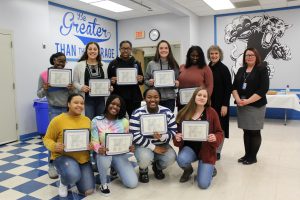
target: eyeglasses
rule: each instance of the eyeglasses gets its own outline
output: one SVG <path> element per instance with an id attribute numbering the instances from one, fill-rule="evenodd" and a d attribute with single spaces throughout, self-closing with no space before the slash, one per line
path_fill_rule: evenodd
<path id="1" fill-rule="evenodd" d="M 249 54 L 247 55 L 246 53 L 245 57 L 252 58 L 253 57 L 257 57 L 253 54 L 254 55 Z"/>
<path id="2" fill-rule="evenodd" d="M 130 51 L 132 49 L 130 48 L 121 48 L 121 51 Z"/>

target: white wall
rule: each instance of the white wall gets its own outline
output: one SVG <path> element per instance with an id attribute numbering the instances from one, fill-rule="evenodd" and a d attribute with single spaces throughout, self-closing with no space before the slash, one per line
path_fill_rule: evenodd
<path id="1" fill-rule="evenodd" d="M 39 72 L 49 66 L 49 60 L 50 54 L 47 49 L 42 49 L 42 43 L 49 43 L 49 32 L 48 5 L 48 1 L 34 0 L 1 0 L 0 5 L 0 29 L 5 29 L 13 32 L 13 41 L 14 63 L 16 86 L 16 109 L 19 127 L 18 134 L 22 134 L 34 132 L 36 131 L 35 117 L 33 105 L 33 99 L 36 98 L 36 92 Z"/>
<path id="2" fill-rule="evenodd" d="M 135 47 L 156 46 L 159 40 L 164 39 L 173 44 L 181 44 L 181 53 L 180 60 L 178 60 L 178 63 L 182 63 L 185 62 L 185 55 L 190 45 L 189 41 L 190 41 L 189 17 L 181 17 L 176 15 L 170 14 L 165 14 L 163 15 L 159 15 L 155 16 L 138 18 L 134 19 L 122 20 L 118 22 L 118 41 L 126 40 L 130 40 L 133 44 L 134 48 Z M 160 37 L 158 41 L 151 41 L 149 38 L 149 31 L 154 28 L 158 29 L 160 32 Z M 145 39 L 135 39 L 135 31 L 145 31 Z"/>

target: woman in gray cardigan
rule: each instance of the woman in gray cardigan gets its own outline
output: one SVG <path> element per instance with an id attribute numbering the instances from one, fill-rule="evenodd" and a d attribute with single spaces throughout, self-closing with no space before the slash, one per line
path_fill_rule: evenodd
<path id="1" fill-rule="evenodd" d="M 160 104 L 161 105 L 168 108 L 174 113 L 176 95 L 175 90 L 179 85 L 179 81 L 177 80 L 179 73 L 179 67 L 173 55 L 170 44 L 165 40 L 161 40 L 158 44 L 156 49 L 156 53 L 154 59 L 148 63 L 145 74 L 144 79 L 145 77 L 145 85 L 149 87 L 154 87 L 155 83 L 154 76 L 154 71 L 165 70 L 172 70 L 174 71 L 175 79 L 174 86 L 168 87 L 162 87 L 156 88 L 160 91 L 161 95 L 161 99 Z"/>

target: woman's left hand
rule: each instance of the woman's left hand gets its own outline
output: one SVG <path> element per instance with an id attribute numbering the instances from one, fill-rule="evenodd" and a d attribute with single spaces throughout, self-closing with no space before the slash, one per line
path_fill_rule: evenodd
<path id="1" fill-rule="evenodd" d="M 221 109 L 221 113 L 220 113 L 222 117 L 226 116 L 228 111 L 228 107 L 226 106 L 222 106 Z"/>
<path id="2" fill-rule="evenodd" d="M 216 141 L 216 137 L 215 134 L 209 134 L 208 136 L 208 140 L 206 141 L 211 142 L 215 142 Z"/>
<path id="3" fill-rule="evenodd" d="M 135 149 L 135 147 L 136 146 L 132 145 L 129 147 L 129 151 L 133 153 L 134 153 Z"/>
<path id="4" fill-rule="evenodd" d="M 88 150 L 90 151 L 94 149 L 93 146 L 93 144 L 91 142 L 88 146 Z"/>
<path id="5" fill-rule="evenodd" d="M 177 80 L 175 80 L 175 87 L 178 88 L 179 86 L 179 81 Z"/>
<path id="6" fill-rule="evenodd" d="M 73 90 L 74 88 L 73 84 L 69 83 L 71 84 L 68 84 L 67 88 L 69 89 L 67 90 Z"/>
<path id="7" fill-rule="evenodd" d="M 113 92 L 114 88 L 113 86 L 110 86 L 109 91 L 112 92 Z"/>
<path id="8" fill-rule="evenodd" d="M 160 140 L 161 136 L 161 134 L 157 132 L 154 132 L 153 137 L 158 140 Z"/>
<path id="9" fill-rule="evenodd" d="M 137 81 L 140 82 L 144 81 L 143 80 L 143 76 L 139 75 L 137 77 Z"/>

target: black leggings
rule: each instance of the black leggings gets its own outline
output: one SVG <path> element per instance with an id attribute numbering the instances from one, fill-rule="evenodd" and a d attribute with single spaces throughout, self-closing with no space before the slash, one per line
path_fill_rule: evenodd
<path id="1" fill-rule="evenodd" d="M 250 161 L 256 160 L 256 157 L 258 152 L 261 145 L 262 138 L 261 135 L 261 131 L 259 130 L 245 130 L 244 128 L 244 139 L 245 155 L 246 159 L 247 159 Z"/>

